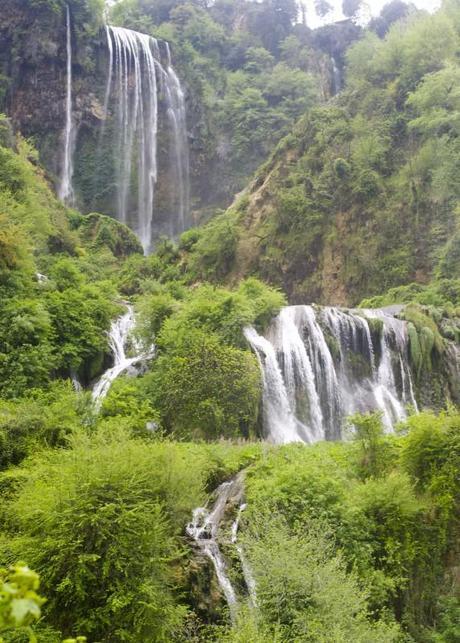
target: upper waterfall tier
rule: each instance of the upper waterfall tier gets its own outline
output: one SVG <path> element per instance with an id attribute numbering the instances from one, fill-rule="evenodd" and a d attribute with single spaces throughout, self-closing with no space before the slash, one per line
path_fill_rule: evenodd
<path id="1" fill-rule="evenodd" d="M 178 236 L 187 226 L 189 191 L 189 162 L 184 93 L 177 75 L 172 67 L 169 46 L 162 42 L 163 55 L 158 41 L 150 36 L 120 27 L 106 26 L 106 32 L 109 55 L 109 65 L 104 104 L 105 119 L 115 118 L 113 129 L 116 133 L 113 149 L 116 190 L 116 215 L 119 221 L 129 224 L 139 237 L 145 252 L 151 249 L 155 209 L 155 189 L 158 177 L 159 100 L 164 101 L 167 118 L 165 126 L 169 128 L 169 162 L 173 174 L 171 181 L 174 185 L 174 213 L 169 222 L 169 236 Z M 105 124 L 101 131 L 101 140 L 106 132 Z"/>
<path id="2" fill-rule="evenodd" d="M 283 309 L 271 324 L 264 337 L 251 328 L 246 329 L 245 334 L 257 356 L 262 370 L 264 391 L 263 398 L 264 429 L 267 439 L 275 443 L 284 443 L 296 441 L 313 442 L 324 439 L 337 439 L 341 437 L 345 418 L 353 413 L 380 410 L 387 430 L 391 430 L 396 422 L 405 418 L 407 406 L 418 407 L 414 396 L 409 358 L 409 342 L 406 323 L 382 310 L 363 310 L 357 311 L 306 306 L 291 306 Z"/>

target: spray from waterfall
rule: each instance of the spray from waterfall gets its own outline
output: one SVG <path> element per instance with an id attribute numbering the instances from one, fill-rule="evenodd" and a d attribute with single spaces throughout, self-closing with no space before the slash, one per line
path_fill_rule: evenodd
<path id="1" fill-rule="evenodd" d="M 72 182 L 73 178 L 73 157 L 74 133 L 72 107 L 72 54 L 71 31 L 71 20 L 69 7 L 67 4 L 66 11 L 66 54 L 67 58 L 66 75 L 66 118 L 64 136 L 64 142 L 61 178 L 58 193 L 60 200 L 69 205 L 72 205 L 74 200 L 74 194 Z"/>
<path id="2" fill-rule="evenodd" d="M 396 423 L 406 417 L 409 405 L 417 412 L 409 360 L 409 341 L 406 323 L 383 310 L 367 310 L 357 311 L 306 306 L 295 306 L 284 308 L 273 321 L 264 337 L 251 328 L 246 328 L 245 334 L 259 361 L 263 382 L 263 418 L 265 435 L 270 442 L 279 443 L 301 441 L 309 443 L 324 439 L 341 439 L 344 421 L 348 416 L 358 412 L 380 411 L 386 431 L 391 431 Z"/>

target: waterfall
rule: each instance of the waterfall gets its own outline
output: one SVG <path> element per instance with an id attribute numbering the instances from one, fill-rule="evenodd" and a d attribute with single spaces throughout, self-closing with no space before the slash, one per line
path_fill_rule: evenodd
<path id="1" fill-rule="evenodd" d="M 265 337 L 261 336 L 252 328 L 245 328 L 245 334 L 246 338 L 253 348 L 258 359 L 261 370 L 263 382 L 263 420 L 267 438 L 274 443 L 287 443 L 297 441 L 308 441 L 308 436 L 302 435 L 303 424 L 297 420 L 289 402 L 288 395 L 283 376 L 277 357 L 275 348 Z"/>
<path id="2" fill-rule="evenodd" d="M 186 122 L 185 97 L 179 80 L 172 65 L 169 43 L 166 43 L 167 61 L 165 80 L 165 91 L 167 103 L 167 114 L 172 128 L 174 143 L 172 147 L 172 159 L 175 170 L 175 177 L 178 187 L 178 211 L 180 228 L 184 230 L 188 224 L 187 218 L 189 210 L 190 189 L 189 174 L 189 154 L 187 137 Z"/>
<path id="3" fill-rule="evenodd" d="M 153 358 L 154 352 L 153 346 L 148 350 L 144 350 L 132 337 L 132 332 L 135 325 L 135 319 L 134 312 L 131 306 L 127 306 L 127 312 L 114 321 L 109 332 L 109 343 L 114 359 L 114 365 L 105 372 L 96 384 L 93 389 L 92 397 L 97 409 L 99 409 L 113 382 L 118 376 L 140 362 Z M 130 341 L 135 353 L 131 358 L 126 355 L 127 348 Z"/>
<path id="4" fill-rule="evenodd" d="M 215 492 L 216 500 L 210 511 L 205 507 L 199 507 L 194 510 L 192 520 L 186 527 L 186 532 L 195 542 L 204 555 L 210 559 L 214 567 L 219 585 L 229 607 L 232 621 L 236 619 L 239 598 L 229 577 L 225 560 L 219 548 L 219 542 L 224 540 L 234 546 L 241 565 L 241 569 L 249 597 L 250 604 L 256 607 L 256 583 L 242 547 L 238 542 L 238 535 L 241 516 L 247 505 L 243 502 L 245 472 L 241 471 L 235 477 L 219 486 Z M 238 506 L 237 515 L 231 525 L 229 538 L 223 538 L 222 524 L 229 511 L 233 511 Z"/>
<path id="5" fill-rule="evenodd" d="M 332 81 L 333 79 L 332 85 L 333 95 L 337 94 L 341 91 L 342 87 L 342 75 L 337 63 L 336 59 L 332 54 L 330 58 L 332 69 Z"/>
<path id="6" fill-rule="evenodd" d="M 159 43 L 150 36 L 120 27 L 107 26 L 106 31 L 109 55 L 109 66 L 104 103 L 104 112 L 107 118 L 112 98 L 117 133 L 114 153 L 116 177 L 116 216 L 119 221 L 129 224 L 137 234 L 146 254 L 151 250 L 154 219 L 155 187 L 158 177 L 159 100 L 164 98 L 170 129 L 169 135 L 173 151 L 171 162 L 174 169 L 175 205 L 177 210 L 169 225 L 170 236 L 178 236 L 187 226 L 189 191 L 189 174 L 188 145 L 184 94 L 179 80 L 172 66 L 169 47 L 166 45 L 167 61 L 166 68 L 163 67 Z M 105 124 L 100 132 L 103 137 Z"/>
<path id="7" fill-rule="evenodd" d="M 323 439 L 340 439 L 345 417 L 358 412 L 381 411 L 385 429 L 390 432 L 396 423 L 406 417 L 406 407 L 410 405 L 417 411 L 409 362 L 409 342 L 406 323 L 384 310 L 351 310 L 305 306 L 291 306 L 283 309 L 273 321 L 263 337 L 252 328 L 246 328 L 245 335 L 260 362 L 263 384 L 263 417 L 265 437 L 274 444 L 298 441 L 313 442 Z"/>
<path id="8" fill-rule="evenodd" d="M 64 146 L 61 179 L 58 191 L 58 195 L 61 201 L 70 205 L 73 203 L 74 195 L 72 182 L 73 176 L 73 157 L 74 135 L 72 108 L 72 54 L 71 31 L 71 22 L 69 5 L 66 8 L 66 54 L 67 58 L 66 77 L 66 118 L 64 136 Z"/>
<path id="9" fill-rule="evenodd" d="M 192 522 L 187 525 L 186 532 L 196 543 L 201 550 L 213 563 L 219 585 L 224 595 L 230 610 L 231 618 L 235 620 L 237 604 L 237 595 L 227 572 L 227 566 L 218 544 L 217 540 L 220 524 L 224 516 L 227 503 L 232 495 L 241 483 L 241 478 L 237 476 L 232 480 L 221 484 L 216 491 L 216 501 L 210 512 L 204 507 L 200 507 L 194 510 Z"/>

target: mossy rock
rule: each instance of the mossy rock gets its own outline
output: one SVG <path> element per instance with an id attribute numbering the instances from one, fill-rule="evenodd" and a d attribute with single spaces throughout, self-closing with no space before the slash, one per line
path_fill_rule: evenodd
<path id="1" fill-rule="evenodd" d="M 143 254 L 143 249 L 135 234 L 125 225 L 108 216 L 97 213 L 91 213 L 82 218 L 82 221 L 79 229 L 80 235 L 84 243 L 95 249 L 99 248 L 103 246 L 108 247 L 116 257 L 126 257 L 135 254 Z"/>
<path id="2" fill-rule="evenodd" d="M 409 345 L 410 355 L 410 359 L 416 373 L 419 374 L 423 363 L 423 359 L 422 352 L 418 335 L 417 330 L 415 326 L 411 321 L 408 324 Z"/>
<path id="3" fill-rule="evenodd" d="M 438 310 L 432 307 L 427 307 L 414 304 L 406 306 L 401 316 L 405 319 L 405 320 L 412 323 L 416 329 L 419 336 L 419 339 L 422 332 L 426 335 L 425 339 L 428 340 L 428 332 L 422 330 L 425 329 L 431 331 L 433 338 L 433 349 L 440 355 L 442 355 L 444 348 L 444 342 L 438 327 L 438 323 L 442 316 Z"/>

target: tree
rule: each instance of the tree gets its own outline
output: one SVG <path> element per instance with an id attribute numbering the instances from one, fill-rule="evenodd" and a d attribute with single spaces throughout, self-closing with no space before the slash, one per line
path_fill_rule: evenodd
<path id="1" fill-rule="evenodd" d="M 254 428 L 257 414 L 260 392 L 260 377 L 258 365 L 253 355 L 249 352 L 223 345 L 219 337 L 214 334 L 190 328 L 185 337 L 176 339 L 179 343 L 172 354 L 165 354 L 156 360 L 153 373 L 148 387 L 155 406 L 161 413 L 163 426 L 179 437 L 215 439 L 220 436 L 237 437 L 242 435 L 247 437 Z"/>
<path id="2" fill-rule="evenodd" d="M 279 53 L 279 44 L 283 40 L 291 33 L 293 25 L 297 18 L 298 12 L 297 0 L 264 0 L 260 3 L 254 3 L 250 8 L 248 17 L 249 29 L 255 36 L 260 38 L 265 48 L 275 55 Z"/>
<path id="3" fill-rule="evenodd" d="M 414 91 L 410 93 L 406 103 L 418 116 L 410 122 L 410 126 L 424 134 L 433 134 L 440 135 L 449 133 L 457 137 L 460 133 L 460 67 L 449 62 L 444 68 L 436 72 L 426 75 Z"/>
<path id="4" fill-rule="evenodd" d="M 389 460 L 389 452 L 384 437 L 381 411 L 364 415 L 355 415 L 349 418 L 349 425 L 354 431 L 353 438 L 359 446 L 359 465 L 362 477 L 377 477 L 381 475 L 386 471 Z"/>
<path id="5" fill-rule="evenodd" d="M 382 38 L 384 37 L 393 23 L 406 17 L 414 6 L 401 0 L 392 0 L 392 1 L 384 5 L 378 17 L 371 20 L 369 27 L 377 33 Z"/>
<path id="6" fill-rule="evenodd" d="M 356 16 L 360 9 L 362 4 L 362 0 L 342 0 L 342 9 L 344 16 L 352 18 Z"/>
<path id="7" fill-rule="evenodd" d="M 314 4 L 316 13 L 321 17 L 325 17 L 333 9 L 333 5 L 329 2 L 326 0 L 315 0 Z"/>
<path id="8" fill-rule="evenodd" d="M 54 345 L 55 338 L 52 325 L 51 317 L 42 302 L 32 299 L 12 299 L 0 305 L 1 328 L 0 333 L 0 391 L 6 397 L 20 397 L 27 388 L 46 386 L 57 363 L 57 358 Z"/>
<path id="9" fill-rule="evenodd" d="M 42 605 L 46 600 L 37 593 L 40 585 L 39 576 L 24 564 L 20 563 L 7 569 L 0 570 L 0 643 L 2 641 L 1 634 L 13 630 L 20 630 L 28 635 L 30 643 L 34 643 L 37 641 L 30 626 L 40 618 Z"/>

